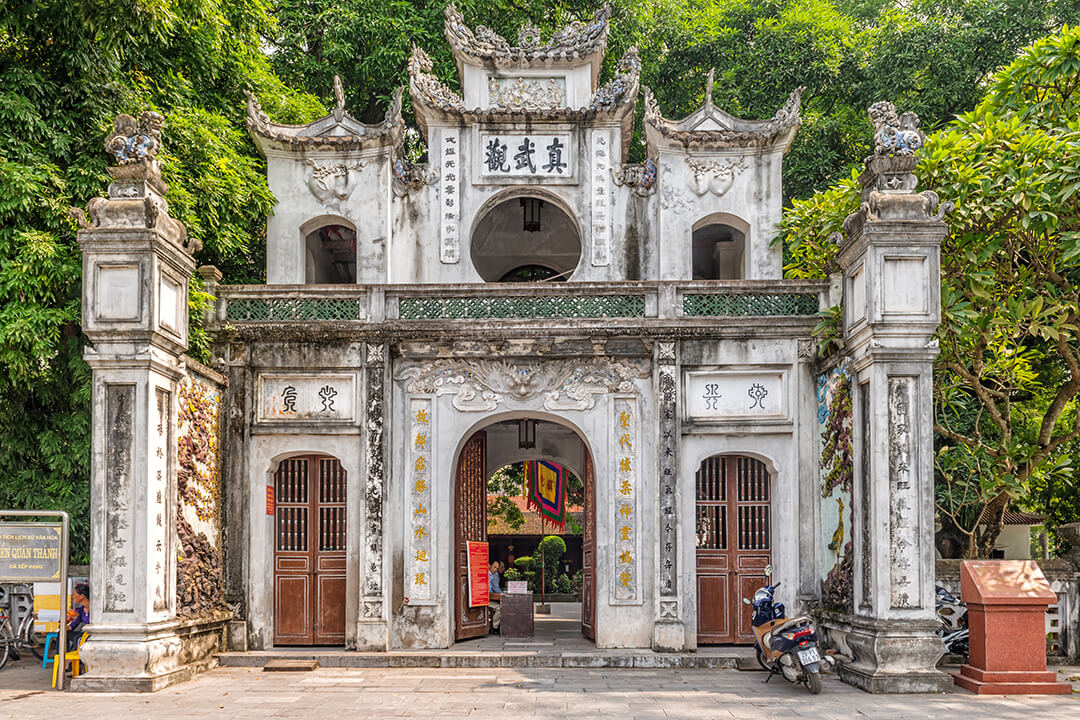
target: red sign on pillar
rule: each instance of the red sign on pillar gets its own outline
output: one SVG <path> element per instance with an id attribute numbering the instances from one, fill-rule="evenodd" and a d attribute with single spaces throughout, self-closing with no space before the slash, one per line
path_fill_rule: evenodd
<path id="1" fill-rule="evenodd" d="M 489 594 L 488 571 L 489 567 L 488 556 L 488 546 L 487 542 L 468 541 L 469 607 L 489 606 Z"/>
<path id="2" fill-rule="evenodd" d="M 275 490 L 273 485 L 266 485 L 266 515 L 273 516 L 275 512 Z"/>

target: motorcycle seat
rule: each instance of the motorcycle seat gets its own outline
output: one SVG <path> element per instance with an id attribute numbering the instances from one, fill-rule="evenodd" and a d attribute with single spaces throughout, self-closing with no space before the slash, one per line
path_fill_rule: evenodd
<path id="1" fill-rule="evenodd" d="M 795 627 L 812 623 L 811 617 L 803 616 L 799 616 L 797 617 L 789 618 L 770 630 L 773 635 L 778 634 Z"/>

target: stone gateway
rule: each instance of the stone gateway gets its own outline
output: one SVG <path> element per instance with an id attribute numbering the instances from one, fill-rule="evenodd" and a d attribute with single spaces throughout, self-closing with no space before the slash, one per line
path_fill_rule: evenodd
<path id="1" fill-rule="evenodd" d="M 582 480 L 581 632 L 599 647 L 685 652 L 706 644 L 752 642 L 743 606 L 770 563 L 789 608 L 820 611 L 829 641 L 854 657 L 843 677 L 872 692 L 938 690 L 952 682 L 934 669 L 941 649 L 933 633 L 931 369 L 939 310 L 938 255 L 947 205 L 915 189 L 913 150 L 922 142 L 916 118 L 876 104 L 877 147 L 862 176 L 863 208 L 846 220 L 834 282 L 783 280 L 781 246 L 773 240 L 782 212 L 781 168 L 800 123 L 800 88 L 767 120 L 742 120 L 713 105 L 710 75 L 702 107 L 682 120 L 667 119 L 649 89 L 640 87 L 638 53 L 628 50 L 610 81 L 599 83 L 609 29 L 607 8 L 544 39 L 536 28 L 523 28 L 516 46 L 485 27 L 471 28 L 451 6 L 444 26 L 457 63 L 461 95 L 442 83 L 422 48 L 412 50 L 408 87 L 427 161 L 406 158 L 400 89 L 379 125 L 362 124 L 347 113 L 339 81 L 332 114 L 303 126 L 274 123 L 249 93 L 247 124 L 279 202 L 268 220 L 266 285 L 225 285 L 212 266 L 197 270 L 215 301 L 204 322 L 214 341 L 210 368 L 187 358 L 188 288 L 196 251 L 169 212 L 155 155 L 163 142 L 160 116 L 122 117 L 106 145 L 116 158 L 108 197 L 95 199 L 78 237 L 84 254 L 84 316 L 94 378 L 92 629 L 82 653 L 91 670 L 72 684 L 81 690 L 158 689 L 209 665 L 221 647 L 263 649 L 289 645 L 335 645 L 361 651 L 451 647 L 487 630 L 484 610 L 468 604 L 467 546 L 488 539 L 487 484 L 495 470 L 526 459 L 556 462 Z M 843 352 L 819 361 L 812 336 L 820 312 L 843 302 Z M 645 160 L 627 163 L 639 99 L 644 103 Z"/>

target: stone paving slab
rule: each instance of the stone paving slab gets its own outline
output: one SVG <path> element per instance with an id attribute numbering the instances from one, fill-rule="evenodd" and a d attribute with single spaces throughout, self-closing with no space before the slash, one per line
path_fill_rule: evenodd
<path id="1" fill-rule="evenodd" d="M 730 670 L 583 668 L 324 668 L 301 674 L 266 673 L 257 668 L 219 667 L 191 681 L 151 695 L 63 693 L 48 690 L 48 672 L 20 662 L 0 672 L 0 717 L 33 720 L 70 716 L 102 718 L 152 718 L 156 720 L 300 718 L 388 718 L 528 720 L 630 720 L 798 718 L 908 720 L 987 717 L 997 720 L 1074 720 L 1080 716 L 1080 667 L 1055 668 L 1062 679 L 1073 679 L 1073 696 L 977 696 L 959 689 L 939 695 L 870 695 L 842 683 L 834 675 L 826 675 L 822 695 L 814 696 L 777 678 L 763 685 L 762 674 Z"/>

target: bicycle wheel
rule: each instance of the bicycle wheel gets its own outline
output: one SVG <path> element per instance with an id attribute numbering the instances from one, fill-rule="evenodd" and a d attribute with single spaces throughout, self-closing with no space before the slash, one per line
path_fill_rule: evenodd
<path id="1" fill-rule="evenodd" d="M 0 641 L 1 645 L 0 646 L 0 671 L 4 668 L 7 662 L 9 657 L 10 645 L 8 641 Z"/>
<path id="2" fill-rule="evenodd" d="M 30 627 L 23 642 L 23 647 L 29 649 L 34 656 L 39 659 L 42 659 L 43 655 L 43 644 L 41 638 L 36 631 L 34 631 L 32 627 Z"/>

